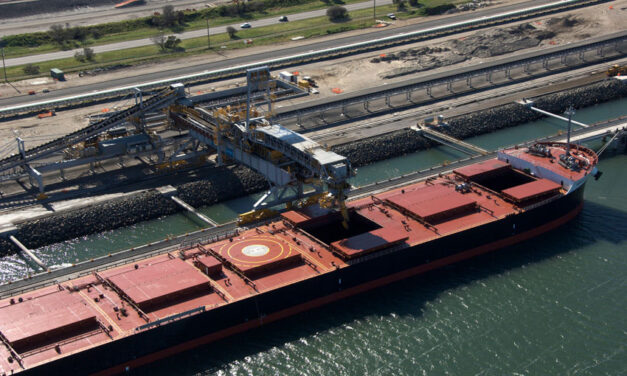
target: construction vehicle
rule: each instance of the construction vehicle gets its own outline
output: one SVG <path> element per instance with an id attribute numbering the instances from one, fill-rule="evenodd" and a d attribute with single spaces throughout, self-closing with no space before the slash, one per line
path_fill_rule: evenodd
<path id="1" fill-rule="evenodd" d="M 45 111 L 37 115 L 38 118 L 41 119 L 54 116 L 56 115 L 54 110 L 49 110 L 51 111 Z"/>
<path id="2" fill-rule="evenodd" d="M 627 74 L 627 65 L 621 65 L 615 64 L 606 71 L 607 76 L 611 77 L 624 75 Z"/>

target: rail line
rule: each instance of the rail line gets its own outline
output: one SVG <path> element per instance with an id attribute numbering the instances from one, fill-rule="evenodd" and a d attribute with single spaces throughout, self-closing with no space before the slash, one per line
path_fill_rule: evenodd
<path id="1" fill-rule="evenodd" d="M 8 107 L 0 109 L 0 116 L 12 115 L 31 112 L 54 107 L 61 107 L 121 96 L 133 93 L 137 88 L 147 91 L 158 89 L 176 82 L 189 83 L 220 79 L 242 75 L 248 69 L 264 66 L 268 66 L 274 69 L 300 63 L 306 63 L 329 58 L 333 58 L 416 41 L 470 30 L 482 27 L 505 23 L 556 12 L 564 11 L 580 7 L 605 2 L 609 0 L 562 0 L 556 2 L 498 14 L 421 30 L 351 44 L 294 55 L 236 66 L 231 68 L 209 71 L 150 82 L 143 84 L 123 87 L 46 101 Z"/>

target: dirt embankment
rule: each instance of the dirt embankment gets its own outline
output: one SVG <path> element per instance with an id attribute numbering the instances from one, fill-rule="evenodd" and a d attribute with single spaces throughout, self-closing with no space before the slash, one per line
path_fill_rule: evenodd
<path id="1" fill-rule="evenodd" d="M 419 42 L 410 47 L 399 47 L 377 55 L 318 68 L 308 74 L 315 78 L 322 89 L 321 94 L 326 94 L 325 87 L 340 88 L 345 92 L 358 90 L 373 86 L 377 83 L 399 81 L 410 75 L 438 69 L 442 70 L 454 65 L 467 66 L 496 59 L 500 56 L 526 50 L 536 50 L 570 43 L 592 37 L 623 30 L 627 7 L 623 10 L 616 5 L 611 9 L 604 4 L 594 7 L 576 10 L 567 15 L 550 17 L 543 19 L 520 23 L 510 27 L 492 28 L 464 34 L 444 40 Z"/>
<path id="2" fill-rule="evenodd" d="M 543 41 L 554 37 L 555 33 L 548 30 L 540 30 L 529 24 L 523 24 L 514 27 L 499 29 L 492 29 L 480 32 L 466 38 L 455 39 L 435 46 L 429 47 L 414 48 L 374 58 L 369 62 L 374 63 L 400 61 L 403 66 L 389 69 L 379 75 L 381 79 L 390 79 L 440 67 L 456 64 L 472 58 L 484 58 L 502 55 L 524 49 L 536 47 Z"/>

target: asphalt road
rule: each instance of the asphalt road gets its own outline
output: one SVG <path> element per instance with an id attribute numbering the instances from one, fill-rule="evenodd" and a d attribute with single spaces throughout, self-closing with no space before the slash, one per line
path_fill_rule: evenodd
<path id="1" fill-rule="evenodd" d="M 103 20 L 110 22 L 133 19 L 151 15 L 156 11 L 161 12 L 163 6 L 168 4 L 172 5 L 177 9 L 195 8 L 198 9 L 203 8 L 208 4 L 215 4 L 220 2 L 215 1 L 183 0 L 148 0 L 145 5 L 134 6 L 130 7 L 117 9 L 113 7 L 113 1 L 110 6 L 102 7 L 87 7 L 57 12 L 50 14 L 38 14 L 16 19 L 0 19 L 0 36 L 22 34 L 49 30 L 51 25 L 58 24 L 64 25 L 68 23 L 72 26 L 89 26 L 103 23 Z"/>
<path id="2" fill-rule="evenodd" d="M 75 53 L 82 50 L 82 48 L 72 50 L 64 51 L 6 59 L 6 66 L 8 67 L 31 63 L 54 60 L 73 57 Z M 152 45 L 155 43 L 149 38 L 141 39 L 103 45 L 91 47 L 95 53 L 99 53 Z M 289 15 L 289 20 L 294 21 L 325 16 L 326 9 L 319 10 Z M 175 34 L 181 39 L 187 39 L 199 37 L 206 37 L 207 33 L 207 29 L 201 29 Z M 274 17 L 248 22 L 253 28 L 272 25 L 279 23 L 278 17 Z M 210 35 L 225 33 L 227 27 L 231 26 L 240 29 L 241 22 L 236 24 L 213 27 L 215 28 L 210 27 Z M 345 6 L 349 11 L 372 7 L 372 0 L 366 2 L 353 4 Z M 379 0 L 376 5 L 382 5 L 391 4 L 393 0 Z"/>
<path id="3" fill-rule="evenodd" d="M 181 67 L 176 69 L 167 70 L 86 85 L 72 87 L 53 91 L 44 95 L 32 96 L 25 95 L 0 99 L 0 106 L 12 106 L 37 102 L 47 99 L 54 99 L 118 87 L 160 80 L 207 71 L 223 69 L 238 65 L 280 57 L 294 55 L 310 51 L 341 46 L 407 32 L 411 32 L 443 25 L 520 9 L 553 2 L 551 0 L 536 0 L 495 8 L 487 8 L 481 11 L 465 12 L 441 19 L 431 20 L 403 27 L 380 29 L 376 32 L 326 40 L 305 45 L 301 45 L 277 50 L 271 50 L 266 52 L 208 63 Z"/>

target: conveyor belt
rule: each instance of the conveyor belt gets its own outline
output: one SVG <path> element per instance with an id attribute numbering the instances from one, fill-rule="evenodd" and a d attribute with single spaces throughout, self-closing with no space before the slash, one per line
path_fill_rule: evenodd
<path id="1" fill-rule="evenodd" d="M 69 134 L 33 148 L 25 151 L 24 156 L 18 154 L 14 154 L 4 159 L 0 160 L 0 172 L 9 170 L 47 156 L 70 146 L 86 140 L 98 134 L 116 126 L 130 117 L 139 115 L 169 104 L 178 98 L 177 91 L 170 88 L 161 91 L 145 101 L 115 114 L 110 117 Z"/>

